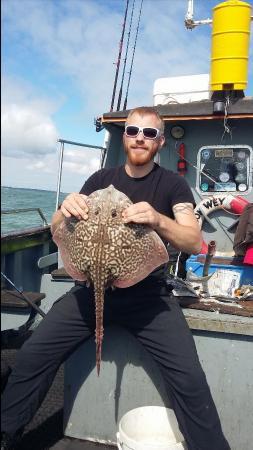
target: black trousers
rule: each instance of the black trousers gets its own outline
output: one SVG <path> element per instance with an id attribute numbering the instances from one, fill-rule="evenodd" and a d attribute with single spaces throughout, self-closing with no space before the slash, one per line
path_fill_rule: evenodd
<path id="1" fill-rule="evenodd" d="M 108 289 L 105 295 L 104 326 L 114 323 L 126 327 L 141 343 L 154 358 L 160 369 L 181 430 L 185 438 L 189 450 L 229 450 L 229 446 L 222 432 L 219 418 L 203 371 L 198 358 L 193 338 L 177 300 L 169 297 L 164 280 L 152 282 L 146 280 L 130 288 L 112 290 Z M 82 286 L 76 286 L 56 301 L 51 309 L 30 338 L 25 343 L 18 353 L 15 366 L 9 378 L 2 400 L 2 430 L 11 434 L 28 423 L 36 412 L 51 385 L 59 365 L 64 361 L 77 346 L 94 334 L 95 320 L 93 289 Z"/>

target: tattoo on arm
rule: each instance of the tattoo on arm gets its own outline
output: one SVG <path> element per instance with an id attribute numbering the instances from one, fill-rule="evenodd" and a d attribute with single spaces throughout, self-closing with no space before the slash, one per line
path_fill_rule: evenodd
<path id="1" fill-rule="evenodd" d="M 181 213 L 189 215 L 190 213 L 192 216 L 193 210 L 193 205 L 190 203 L 181 203 L 173 206 L 173 212 L 175 216 L 178 213 L 182 214 Z"/>

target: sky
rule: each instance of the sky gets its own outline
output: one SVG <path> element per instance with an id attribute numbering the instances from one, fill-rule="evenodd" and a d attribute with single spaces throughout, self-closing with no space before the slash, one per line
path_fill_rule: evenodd
<path id="1" fill-rule="evenodd" d="M 126 4 L 126 0 L 1 0 L 2 12 L 2 186 L 56 190 L 60 147 L 58 138 L 93 145 L 104 146 L 104 131 L 96 133 L 94 123 L 94 118 L 110 111 L 111 100 Z M 128 108 L 153 104 L 153 89 L 155 80 L 159 78 L 209 73 L 211 40 L 211 25 L 202 25 L 191 31 L 185 28 L 184 21 L 187 10 L 187 0 L 144 0 L 128 98 Z M 61 192 L 78 192 L 87 178 L 100 167 L 100 151 L 94 149 L 65 145 Z M 212 18 L 212 8 L 218 4 L 219 0 L 194 0 L 194 20 Z M 123 92 L 124 97 L 133 49 L 141 0 L 135 0 L 135 4 Z M 253 34 L 251 26 L 251 37 L 247 95 L 253 95 Z M 133 0 L 130 0 L 118 83 L 120 87 Z"/>

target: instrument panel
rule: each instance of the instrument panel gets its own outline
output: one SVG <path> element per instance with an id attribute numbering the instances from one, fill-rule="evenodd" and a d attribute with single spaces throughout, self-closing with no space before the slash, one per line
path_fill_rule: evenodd
<path id="1" fill-rule="evenodd" d="M 197 159 L 197 173 L 196 188 L 201 195 L 216 192 L 227 192 L 244 193 L 249 192 L 252 188 L 252 175 L 253 167 L 252 158 L 253 152 L 251 147 L 246 145 L 214 146 L 204 146 L 199 149 Z"/>

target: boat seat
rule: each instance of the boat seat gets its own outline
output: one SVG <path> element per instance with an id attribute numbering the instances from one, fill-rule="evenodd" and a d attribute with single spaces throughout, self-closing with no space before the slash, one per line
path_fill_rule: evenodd
<path id="1" fill-rule="evenodd" d="M 52 275 L 53 280 L 62 280 L 66 281 L 69 280 L 73 281 L 73 279 L 66 271 L 63 267 L 56 269 L 51 272 L 51 277 Z"/>
<path id="2" fill-rule="evenodd" d="M 14 290 L 10 290 L 2 289 L 1 292 L 1 309 L 17 308 L 21 308 L 23 309 L 28 308 L 26 309 L 31 308 L 29 304 L 26 302 L 21 294 Z M 27 297 L 28 297 L 31 302 L 39 305 L 41 301 L 41 300 L 45 298 L 45 294 L 43 293 L 38 292 L 24 291 L 23 294 Z"/>
<path id="3" fill-rule="evenodd" d="M 38 267 L 41 269 L 43 269 L 55 264 L 58 262 L 58 252 L 56 252 L 40 257 L 37 263 Z"/>

